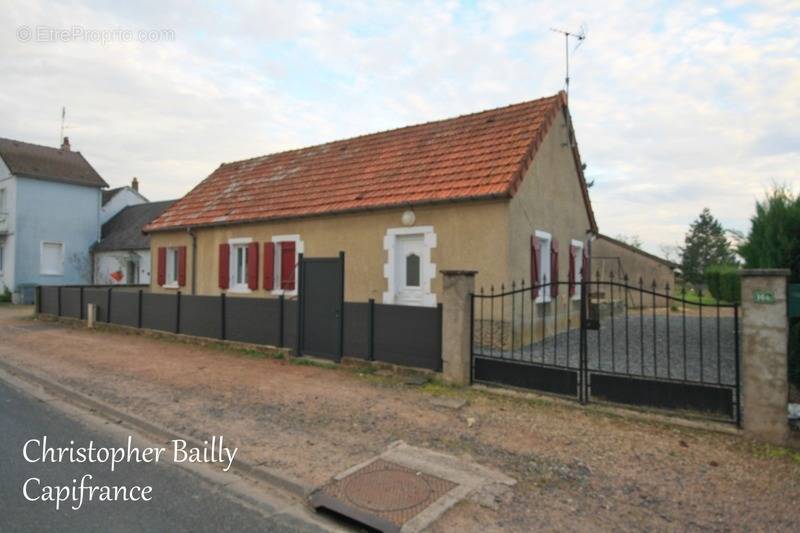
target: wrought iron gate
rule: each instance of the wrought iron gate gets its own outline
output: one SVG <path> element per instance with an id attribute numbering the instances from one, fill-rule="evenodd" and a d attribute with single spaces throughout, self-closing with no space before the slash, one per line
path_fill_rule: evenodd
<path id="1" fill-rule="evenodd" d="M 686 415 L 738 423 L 740 419 L 738 303 L 719 303 L 700 294 L 672 293 L 668 284 L 660 291 L 654 282 L 647 288 L 641 279 L 632 285 L 626 276 L 601 280 L 599 271 L 593 280 L 574 283 L 555 281 L 527 287 L 524 282 L 472 294 L 472 378 L 474 382 L 510 386 L 566 396 L 582 402 L 601 401 L 668 410 Z"/>

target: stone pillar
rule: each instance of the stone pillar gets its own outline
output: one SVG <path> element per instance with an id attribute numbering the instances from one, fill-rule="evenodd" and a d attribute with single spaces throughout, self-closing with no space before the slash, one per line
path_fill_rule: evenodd
<path id="1" fill-rule="evenodd" d="M 746 269 L 741 271 L 741 298 L 742 302 L 740 375 L 741 379 L 742 427 L 747 434 L 755 438 L 777 444 L 785 444 L 789 435 L 787 410 L 788 396 L 788 336 L 787 279 L 790 273 L 789 269 Z"/>
<path id="2" fill-rule="evenodd" d="M 469 385 L 471 381 L 471 302 L 470 295 L 474 292 L 476 271 L 442 271 L 443 277 L 443 295 L 442 299 L 443 309 L 442 354 L 444 380 L 449 383 L 462 386 Z"/>

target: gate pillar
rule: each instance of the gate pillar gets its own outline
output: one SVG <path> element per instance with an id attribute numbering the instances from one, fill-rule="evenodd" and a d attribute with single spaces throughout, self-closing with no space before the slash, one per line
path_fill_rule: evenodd
<path id="1" fill-rule="evenodd" d="M 443 377 L 446 382 L 456 385 L 464 386 L 470 384 L 471 370 L 471 320 L 471 295 L 474 291 L 476 271 L 462 271 L 448 270 L 443 272 L 443 295 L 442 299 L 443 309 L 442 355 L 443 363 Z"/>
<path id="2" fill-rule="evenodd" d="M 752 437 L 777 444 L 786 444 L 789 434 L 787 407 L 788 399 L 788 336 L 787 279 L 790 273 L 788 269 L 746 269 L 741 271 L 742 351 L 740 362 L 741 388 L 741 417 L 743 430 Z"/>

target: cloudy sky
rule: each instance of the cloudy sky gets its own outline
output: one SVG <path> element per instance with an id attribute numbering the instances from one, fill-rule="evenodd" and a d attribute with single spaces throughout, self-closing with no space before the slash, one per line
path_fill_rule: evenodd
<path id="1" fill-rule="evenodd" d="M 706 205 L 728 227 L 746 231 L 755 201 L 772 182 L 800 185 L 800 1 L 653 2 L 605 0 L 600 10 L 597 2 L 381 2 L 247 1 L 222 4 L 167 0 L 121 3 L 24 0 L 0 2 L 0 136 L 56 146 L 63 105 L 67 107 L 66 134 L 113 187 L 139 176 L 144 194 L 154 201 L 181 196 L 222 162 L 480 110 L 553 94 L 564 86 L 564 42 L 549 28 L 586 29 L 587 39 L 572 55 L 570 105 L 588 177 L 596 183 L 590 192 L 601 229 L 605 234 L 639 234 L 651 252 L 681 241 L 687 226 Z"/>

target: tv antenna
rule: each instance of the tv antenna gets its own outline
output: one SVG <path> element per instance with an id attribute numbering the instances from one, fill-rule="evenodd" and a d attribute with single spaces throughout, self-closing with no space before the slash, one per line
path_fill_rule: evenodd
<path id="1" fill-rule="evenodd" d="M 60 133 L 59 142 L 58 140 L 59 145 L 63 142 L 65 125 L 65 119 L 66 111 L 65 106 L 62 106 L 61 122 Z"/>
<path id="2" fill-rule="evenodd" d="M 578 42 L 572 52 L 574 52 L 582 43 L 586 37 L 586 32 L 583 24 L 579 32 L 571 32 L 554 28 L 550 28 L 551 31 L 564 35 L 565 39 L 565 68 L 566 72 L 565 77 L 565 88 L 567 96 L 569 95 L 569 85 L 570 81 L 569 70 L 569 41 L 571 37 Z"/>

